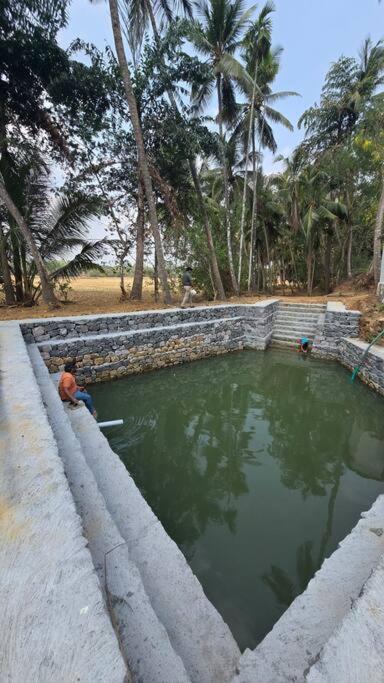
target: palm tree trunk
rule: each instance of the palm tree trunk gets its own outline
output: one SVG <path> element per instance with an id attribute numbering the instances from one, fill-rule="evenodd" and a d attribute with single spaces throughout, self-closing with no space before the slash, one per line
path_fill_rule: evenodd
<path id="1" fill-rule="evenodd" d="M 6 305 L 10 306 L 16 303 L 14 290 L 12 284 L 11 273 L 7 257 L 6 250 L 6 242 L 3 230 L 0 224 L 0 256 L 3 278 L 3 282 L 5 298 Z"/>
<path id="2" fill-rule="evenodd" d="M 325 237 L 324 262 L 324 286 L 325 292 L 327 295 L 330 291 L 331 261 L 331 255 L 332 241 L 330 232 L 326 230 Z"/>
<path id="3" fill-rule="evenodd" d="M 251 229 L 251 237 L 250 235 L 251 246 L 249 258 L 248 279 L 248 291 L 251 292 L 252 282 L 252 274 L 254 250 L 254 246 L 256 238 L 257 212 L 257 185 L 258 181 L 259 159 L 261 148 L 261 140 L 260 140 L 258 156 L 256 160 L 256 154 L 254 136 L 255 131 L 253 130 L 252 140 L 253 162 L 253 199 L 252 206 Z"/>
<path id="4" fill-rule="evenodd" d="M 11 227 L 11 239 L 12 251 L 13 267 L 13 271 L 15 282 L 15 287 L 16 301 L 21 304 L 24 300 L 24 295 L 22 275 L 20 255 L 19 244 L 19 240 L 16 234 L 16 230 Z"/>
<path id="5" fill-rule="evenodd" d="M 15 221 L 18 226 L 23 237 L 29 249 L 36 266 L 37 271 L 40 279 L 43 299 L 48 306 L 52 308 L 59 308 L 60 304 L 55 295 L 53 287 L 46 270 L 45 265 L 32 235 L 25 221 L 6 189 L 4 184 L 0 180 L 0 198 Z"/>
<path id="6" fill-rule="evenodd" d="M 154 265 L 154 299 L 157 304 L 158 301 L 158 261 L 157 256 L 155 250 Z"/>
<path id="7" fill-rule="evenodd" d="M 166 269 L 161 236 L 157 219 L 156 204 L 145 150 L 143 136 L 140 124 L 136 100 L 134 93 L 129 69 L 124 48 L 119 15 L 118 0 L 109 0 L 109 4 L 112 28 L 115 46 L 129 110 L 137 148 L 138 164 L 139 174 L 142 179 L 148 206 L 149 220 L 155 244 L 155 251 L 157 255 L 158 268 L 162 286 L 164 302 L 168 304 L 172 302 Z"/>
<path id="8" fill-rule="evenodd" d="M 141 300 L 142 296 L 144 261 L 144 193 L 142 184 L 139 180 L 138 188 L 137 207 L 136 238 L 136 255 L 134 275 L 130 298 L 136 300 Z"/>
<path id="9" fill-rule="evenodd" d="M 235 293 L 238 294 L 238 284 L 236 280 L 233 257 L 231 238 L 231 230 L 229 210 L 229 194 L 228 179 L 227 164 L 225 150 L 225 142 L 223 132 L 223 120 L 221 82 L 221 74 L 218 73 L 216 79 L 219 114 L 219 126 L 220 148 L 222 159 L 222 167 L 224 191 L 224 200 L 225 206 L 224 219 L 227 238 L 227 246 L 229 266 L 232 287 Z"/>
<path id="10" fill-rule="evenodd" d="M 208 215 L 202 191 L 199 177 L 196 168 L 195 158 L 189 157 L 188 161 L 192 179 L 196 190 L 197 200 L 206 235 L 209 255 L 210 265 L 215 286 L 217 299 L 225 302 L 226 298 L 219 269 L 212 233 L 209 222 Z M 157 44 L 160 44 L 160 39 L 151 0 L 146 0 L 146 5 L 150 19 L 153 33 Z M 170 102 L 176 114 L 180 115 L 176 100 L 172 91 L 168 88 L 167 92 Z"/>
<path id="11" fill-rule="evenodd" d="M 307 254 L 306 262 L 307 268 L 307 294 L 310 296 L 312 292 L 312 237 L 310 236 L 308 241 Z"/>
<path id="12" fill-rule="evenodd" d="M 382 227 L 384 215 L 384 173 L 383 173 L 381 194 L 377 211 L 375 226 L 374 236 L 373 253 L 373 265 L 374 279 L 376 286 L 380 281 L 381 259 L 381 247 Z"/>
<path id="13" fill-rule="evenodd" d="M 271 282 L 270 279 L 270 267 L 271 261 L 270 257 L 269 242 L 266 226 L 264 220 L 263 222 L 263 230 L 266 249 L 267 264 L 266 277 L 267 288 L 269 291 Z"/>
<path id="14" fill-rule="evenodd" d="M 242 255 L 243 248 L 246 205 L 247 185 L 248 163 L 248 157 L 251 144 L 252 134 L 254 127 L 254 112 L 256 88 L 257 84 L 258 66 L 258 61 L 256 64 L 253 86 L 248 134 L 245 155 L 245 163 L 244 180 L 242 204 L 242 208 L 240 230 L 239 255 L 238 276 L 239 290 L 241 287 Z"/>
<path id="15" fill-rule="evenodd" d="M 201 186 L 194 159 L 189 159 L 190 172 L 193 180 L 197 196 L 207 241 L 211 270 L 216 292 L 217 300 L 225 301 L 226 299 L 225 293 L 220 273 L 211 230 L 209 223 L 208 215 L 202 192 Z"/>
<path id="16" fill-rule="evenodd" d="M 351 223 L 348 226 L 348 238 L 347 259 L 347 274 L 348 278 L 352 278 L 352 257 L 353 235 L 353 227 Z"/>

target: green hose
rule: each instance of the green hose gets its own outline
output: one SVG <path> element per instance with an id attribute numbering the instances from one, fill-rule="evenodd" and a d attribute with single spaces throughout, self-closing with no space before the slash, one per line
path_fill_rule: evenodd
<path id="1" fill-rule="evenodd" d="M 354 369 L 352 373 L 351 380 L 351 382 L 353 382 L 362 366 L 367 355 L 370 349 L 384 334 L 384 328 L 373 340 L 369 345 L 363 354 L 363 355 L 360 362 Z"/>

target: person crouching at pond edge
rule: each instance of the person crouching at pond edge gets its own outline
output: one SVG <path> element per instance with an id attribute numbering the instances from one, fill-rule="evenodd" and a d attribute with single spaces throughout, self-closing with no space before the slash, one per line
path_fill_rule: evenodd
<path id="1" fill-rule="evenodd" d="M 309 352 L 310 348 L 309 349 L 310 340 L 306 337 L 302 337 L 299 341 L 298 339 L 299 347 L 299 352 L 306 354 Z"/>
<path id="2" fill-rule="evenodd" d="M 192 305 L 192 297 L 193 293 L 192 286 L 192 278 L 191 276 L 192 268 L 188 266 L 185 270 L 182 277 L 182 282 L 185 292 L 181 307 L 184 308 L 188 307 Z"/>
<path id="3" fill-rule="evenodd" d="M 63 402 L 68 402 L 72 405 L 77 406 L 79 405 L 79 401 L 83 401 L 89 411 L 96 419 L 97 415 L 96 410 L 94 409 L 91 395 L 84 390 L 84 387 L 77 386 L 75 378 L 76 366 L 76 362 L 72 361 L 64 365 L 64 372 L 61 374 L 58 387 L 60 397 Z"/>

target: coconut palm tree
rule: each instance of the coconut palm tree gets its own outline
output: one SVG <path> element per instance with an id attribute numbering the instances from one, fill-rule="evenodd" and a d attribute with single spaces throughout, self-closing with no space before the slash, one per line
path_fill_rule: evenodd
<path id="1" fill-rule="evenodd" d="M 168 304 L 172 301 L 166 268 L 161 235 L 158 223 L 155 197 L 152 184 L 148 161 L 145 149 L 143 135 L 140 123 L 137 104 L 133 88 L 130 71 L 125 52 L 119 9 L 119 0 L 108 0 L 113 34 L 116 52 L 123 83 L 125 94 L 129 109 L 137 150 L 138 174 L 142 181 L 147 201 L 149 221 L 154 240 L 159 273 L 163 291 L 164 302 Z"/>
<path id="2" fill-rule="evenodd" d="M 162 12 L 168 21 L 172 21 L 172 9 L 167 0 L 161 0 L 160 5 L 154 7 L 152 0 L 125 0 L 126 6 L 127 30 L 133 54 L 136 55 L 141 44 L 146 27 L 150 24 L 158 48 L 160 48 L 161 39 L 156 20 L 156 10 Z M 188 161 L 191 175 L 194 186 L 206 236 L 212 276 L 218 300 L 225 300 L 225 294 L 220 273 L 211 229 L 209 221 L 207 208 L 204 199 L 194 156 L 189 156 Z M 174 93 L 171 88 L 167 88 L 167 93 L 171 104 L 177 116 L 181 116 L 179 110 Z M 182 0 L 181 5 L 185 14 L 192 20 L 192 9 L 189 0 Z M 163 55 L 159 49 L 159 59 L 162 69 L 166 69 Z"/>
<path id="3" fill-rule="evenodd" d="M 241 115 L 238 129 L 244 138 L 245 156 L 246 161 L 244 177 L 242 210 L 240 230 L 239 261 L 238 278 L 240 283 L 241 276 L 247 187 L 248 160 L 252 144 L 253 206 L 251 217 L 251 248 L 249 254 L 248 277 L 248 289 L 250 289 L 253 269 L 253 263 L 257 206 L 257 190 L 258 166 L 261 156 L 261 148 L 266 147 L 275 153 L 277 145 L 268 119 L 275 123 L 279 123 L 292 131 L 292 125 L 282 114 L 274 109 L 271 104 L 279 99 L 298 94 L 293 92 L 272 93 L 270 85 L 276 77 L 280 66 L 279 61 L 282 48 L 272 48 L 271 36 L 272 32 L 272 25 L 271 14 L 275 9 L 272 2 L 267 2 L 261 11 L 256 21 L 252 23 L 243 40 L 243 57 L 249 77 L 245 82 L 245 90 L 249 100 L 247 104 L 241 106 Z M 259 150 L 256 156 L 255 134 L 257 128 L 259 139 Z"/>
<path id="4" fill-rule="evenodd" d="M 61 279 L 75 276 L 88 267 L 101 268 L 94 261 L 104 253 L 105 245 L 103 241 L 88 242 L 86 238 L 89 220 L 100 214 L 102 208 L 98 199 L 79 193 L 52 195 L 49 172 L 46 166 L 35 159 L 33 166 L 26 169 L 18 168 L 19 172 L 13 188 L 16 195 L 23 197 L 21 210 L 16 209 L 22 217 L 30 235 L 30 241 L 26 240 L 18 222 L 11 212 L 8 219 L 7 236 L 9 245 L 5 257 L 9 270 L 12 271 L 11 263 L 12 250 L 15 246 L 22 253 L 20 265 L 22 273 L 21 282 L 24 303 L 33 304 L 42 294 L 44 299 L 44 286 L 35 254 L 37 252 L 42 263 L 50 289 L 54 290 L 55 282 Z M 46 264 L 65 259 L 65 263 L 56 268 L 48 269 Z M 35 250 L 30 249 L 31 240 Z M 2 227 L 2 235 L 6 236 Z M 78 254 L 72 255 L 76 249 Z M 36 283 L 36 275 L 40 276 Z"/>
<path id="5" fill-rule="evenodd" d="M 245 58 L 248 63 L 248 72 L 253 74 L 253 79 L 248 120 L 248 131 L 245 148 L 245 165 L 240 233 L 238 274 L 239 287 L 241 282 L 242 260 L 246 203 L 247 185 L 248 160 L 252 139 L 254 142 L 254 115 L 256 92 L 259 89 L 257 81 L 259 65 L 271 49 L 271 36 L 272 24 L 270 15 L 274 8 L 273 3 L 267 3 L 260 13 L 258 18 L 248 30 L 244 38 L 243 43 L 245 50 Z M 254 174 L 253 172 L 254 182 L 257 176 L 255 166 L 255 159 L 253 154 Z"/>
<path id="6" fill-rule="evenodd" d="M 40 281 L 40 285 L 42 290 L 43 299 L 50 308 L 58 308 L 60 304 L 55 295 L 53 286 L 48 274 L 44 261 L 36 243 L 33 233 L 25 218 L 17 207 L 8 191 L 2 174 L 0 172 L 0 199 L 3 204 L 10 215 L 15 222 L 33 258 Z"/>
<path id="7" fill-rule="evenodd" d="M 224 132 L 224 122 L 234 118 L 236 114 L 236 107 L 234 87 L 234 79 L 240 82 L 248 77 L 241 64 L 234 56 L 241 43 L 242 35 L 254 10 L 254 6 L 245 11 L 243 0 L 212 0 L 208 3 L 203 0 L 199 0 L 197 8 L 203 22 L 193 22 L 190 31 L 190 38 L 197 50 L 206 56 L 212 68 L 209 79 L 197 89 L 193 89 L 192 95 L 195 106 L 200 108 L 205 106 L 216 87 L 218 107 L 218 120 L 224 192 L 225 211 L 224 215 L 230 275 L 234 291 L 238 292 L 238 284 L 235 272 L 232 247 L 229 199 L 228 172 L 225 150 L 226 142 Z"/>
<path id="8" fill-rule="evenodd" d="M 250 244 L 254 246 L 257 215 L 257 185 L 259 174 L 259 165 L 262 157 L 261 152 L 264 147 L 275 153 L 277 146 L 271 123 L 277 123 L 292 131 L 292 125 L 288 119 L 271 105 L 277 100 L 298 94 L 290 91 L 273 92 L 268 81 L 274 79 L 279 67 L 278 56 L 279 50 L 272 50 L 263 57 L 258 67 L 257 80 L 257 94 L 254 99 L 252 90 L 251 101 L 239 106 L 239 121 L 236 128 L 237 134 L 245 140 L 245 167 L 243 193 L 243 200 L 240 233 L 239 266 L 239 280 L 241 276 L 242 256 L 241 258 L 244 235 L 248 164 L 249 156 L 252 162 L 252 187 L 253 201 L 251 217 Z M 253 270 L 253 261 L 254 251 L 253 246 L 249 253 L 248 276 L 248 289 L 250 289 Z M 256 151 L 256 134 L 259 139 L 258 149 Z"/>

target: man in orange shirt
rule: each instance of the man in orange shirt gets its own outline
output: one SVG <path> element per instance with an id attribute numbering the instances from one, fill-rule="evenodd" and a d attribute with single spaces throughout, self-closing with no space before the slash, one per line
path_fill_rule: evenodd
<path id="1" fill-rule="evenodd" d="M 79 405 L 80 400 L 84 402 L 87 408 L 96 419 L 97 413 L 93 407 L 92 398 L 88 393 L 84 391 L 84 387 L 77 386 L 75 378 L 76 365 L 73 360 L 65 365 L 64 370 L 60 378 L 58 388 L 60 397 L 62 401 L 69 402 L 73 405 Z"/>

